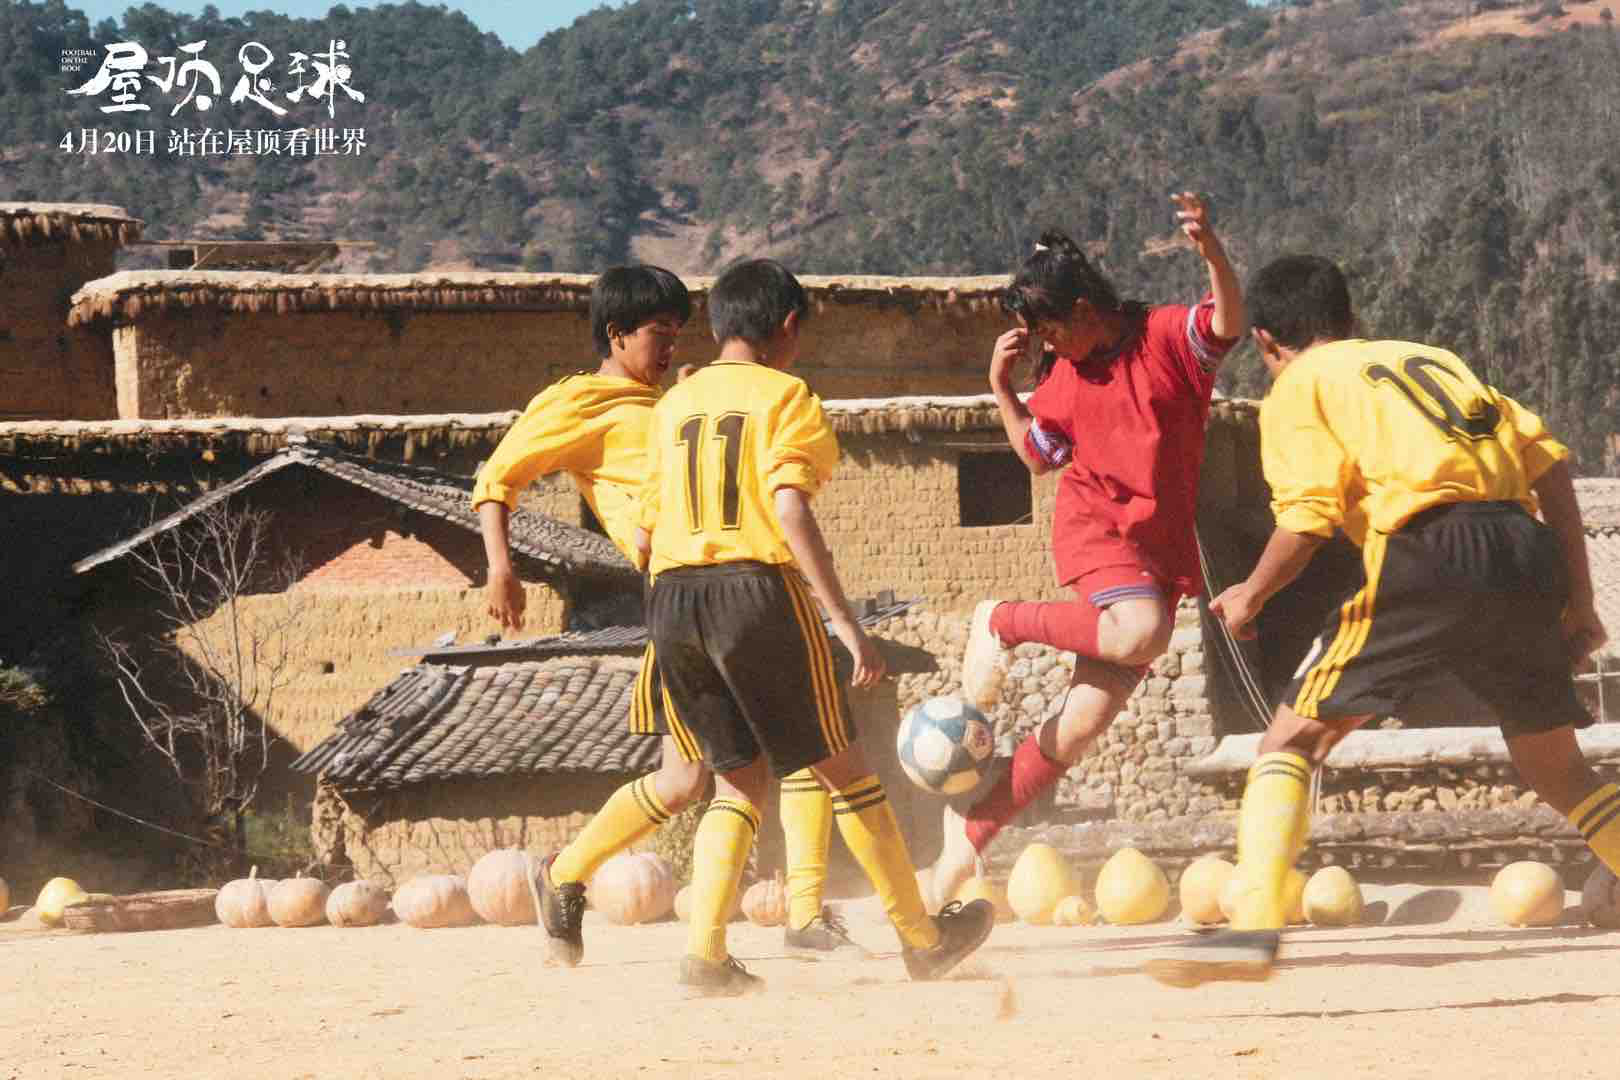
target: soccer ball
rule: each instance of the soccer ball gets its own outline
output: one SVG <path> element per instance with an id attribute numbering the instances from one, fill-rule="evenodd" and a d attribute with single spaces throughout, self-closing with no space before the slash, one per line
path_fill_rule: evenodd
<path id="1" fill-rule="evenodd" d="M 990 721 L 974 707 L 954 697 L 934 697 L 917 704 L 904 717 L 898 733 L 897 744 L 901 766 L 910 779 L 925 790 L 942 795 L 955 795 L 971 790 L 979 781 L 992 754 L 994 740 Z"/>
<path id="2" fill-rule="evenodd" d="M 1586 880 L 1582 891 L 1581 912 L 1588 922 L 1595 927 L 1610 929 L 1620 929 L 1620 881 L 1601 861 L 1594 868 Z"/>

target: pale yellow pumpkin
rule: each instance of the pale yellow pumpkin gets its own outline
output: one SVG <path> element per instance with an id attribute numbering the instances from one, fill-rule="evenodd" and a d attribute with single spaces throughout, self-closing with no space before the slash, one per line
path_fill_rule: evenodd
<path id="1" fill-rule="evenodd" d="M 1078 926 L 1089 925 L 1095 920 L 1096 914 L 1092 906 L 1079 894 L 1064 897 L 1054 908 L 1050 919 L 1053 926 Z"/>
<path id="2" fill-rule="evenodd" d="M 1592 926 L 1607 929 L 1620 929 L 1620 879 L 1600 861 L 1594 867 L 1583 884 L 1580 908 L 1582 915 Z"/>
<path id="3" fill-rule="evenodd" d="M 1020 854 L 1010 873 L 1007 886 L 1007 901 L 1020 920 L 1033 925 L 1044 925 L 1053 922 L 1053 913 L 1060 900 L 1078 893 L 1080 885 L 1077 877 L 1061 854 L 1050 845 L 1038 842 L 1029 844 Z"/>
<path id="4" fill-rule="evenodd" d="M 1097 911 L 1109 922 L 1116 925 L 1136 925 L 1155 921 L 1163 916 L 1168 908 L 1170 896 L 1169 882 L 1163 871 L 1145 855 L 1133 848 L 1123 848 L 1110 857 L 1100 870 L 1095 890 Z"/>
<path id="5" fill-rule="evenodd" d="M 295 877 L 279 881 L 269 893 L 268 908 L 272 920 L 280 927 L 303 927 L 323 924 L 326 920 L 325 909 L 331 890 L 323 881 L 313 878 Z"/>
<path id="6" fill-rule="evenodd" d="M 957 891 L 953 899 L 966 904 L 978 899 L 988 900 L 994 907 L 997 923 L 1012 921 L 1016 914 L 1008 902 L 1005 890 L 987 877 L 976 876 L 966 880 Z"/>
<path id="7" fill-rule="evenodd" d="M 336 927 L 363 927 L 377 925 L 384 920 L 389 909 L 390 898 L 387 889 L 379 883 L 366 880 L 361 880 L 341 884 L 332 890 L 325 904 L 325 915 L 327 922 Z"/>
<path id="8" fill-rule="evenodd" d="M 248 878 L 233 880 L 222 887 L 215 899 L 215 914 L 225 926 L 235 928 L 267 927 L 274 924 L 268 905 L 270 891 L 278 882 L 273 879 L 259 879 L 254 865 Z"/>
<path id="9" fill-rule="evenodd" d="M 1300 924 L 1305 922 L 1303 895 L 1307 879 L 1305 874 L 1296 868 L 1290 868 L 1284 880 L 1284 903 L 1287 924 Z M 1235 870 L 1221 892 L 1219 904 L 1224 915 L 1230 920 L 1235 913 L 1238 901 L 1245 889 L 1241 873 Z"/>
<path id="10" fill-rule="evenodd" d="M 1212 924 L 1221 922 L 1227 918 L 1220 906 L 1220 897 L 1235 869 L 1232 863 L 1218 856 L 1206 855 L 1196 860 L 1184 869 L 1178 883 L 1178 895 L 1182 912 L 1188 921 L 1197 924 Z"/>
<path id="11" fill-rule="evenodd" d="M 787 919 L 787 897 L 782 872 L 778 870 L 772 878 L 760 880 L 743 892 L 741 899 L 741 909 L 745 917 L 755 925 L 766 927 L 781 926 Z"/>
<path id="12" fill-rule="evenodd" d="M 592 907 L 610 921 L 623 925 L 651 922 L 665 917 L 672 909 L 676 889 L 673 874 L 667 862 L 655 853 L 619 854 L 607 860 L 592 877 L 587 888 L 587 896 Z"/>
<path id="13" fill-rule="evenodd" d="M 78 883 L 72 879 L 64 877 L 57 877 L 48 881 L 39 894 L 34 906 L 35 911 L 41 923 L 46 926 L 58 926 L 62 925 L 64 909 L 69 905 L 85 900 L 88 895 Z"/>
<path id="14" fill-rule="evenodd" d="M 505 926 L 534 925 L 537 919 L 529 878 L 536 865 L 534 857 L 518 848 L 491 851 L 477 861 L 467 876 L 467 891 L 474 909 L 484 921 Z"/>
<path id="15" fill-rule="evenodd" d="M 465 879 L 459 875 L 437 874 L 417 877 L 407 882 L 397 890 L 391 902 L 393 910 L 400 920 L 414 927 L 425 928 L 461 927 L 475 925 L 480 920 L 468 896 Z"/>
<path id="16" fill-rule="evenodd" d="M 1360 922 L 1364 908 L 1363 897 L 1358 883 L 1343 866 L 1325 866 L 1313 873 L 1307 881 L 1302 894 L 1303 914 L 1310 923 L 1322 926 L 1350 926 Z"/>
<path id="17" fill-rule="evenodd" d="M 1544 863 L 1527 860 L 1508 864 L 1499 870 L 1493 879 L 1490 891 L 1491 906 L 1498 919 L 1510 926 L 1543 926 L 1556 924 L 1562 916 L 1564 904 L 1564 886 L 1556 871 Z"/>

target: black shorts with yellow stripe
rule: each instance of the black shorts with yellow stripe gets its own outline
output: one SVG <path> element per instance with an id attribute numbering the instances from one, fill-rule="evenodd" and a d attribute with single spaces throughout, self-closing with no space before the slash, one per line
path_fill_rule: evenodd
<path id="1" fill-rule="evenodd" d="M 654 584 L 647 618 L 663 684 L 667 724 L 684 755 L 694 752 L 719 773 L 739 769 L 764 755 L 779 779 L 846 749 L 854 737 L 848 706 L 836 674 L 831 645 L 806 582 L 794 568 L 744 561 L 662 571 Z"/>
<path id="2" fill-rule="evenodd" d="M 1369 532 L 1363 548 L 1364 583 L 1331 614 L 1283 698 L 1301 716 L 1331 719 L 1365 715 L 1396 715 L 1441 700 L 1460 723 L 1496 722 L 1506 737 L 1592 723 L 1575 694 L 1571 665 L 1559 624 L 1568 596 L 1568 575 L 1555 534 L 1514 502 L 1448 504 L 1421 512 L 1393 534 Z"/>
<path id="3" fill-rule="evenodd" d="M 633 690 L 628 726 L 631 733 L 655 736 L 661 736 L 669 733 L 664 700 L 664 689 L 657 662 L 655 646 L 650 640 L 642 656 L 641 666 Z"/>

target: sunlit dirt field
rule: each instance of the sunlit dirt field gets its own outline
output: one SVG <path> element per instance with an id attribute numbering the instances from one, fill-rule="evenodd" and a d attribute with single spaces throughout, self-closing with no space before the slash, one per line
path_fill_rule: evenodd
<path id="1" fill-rule="evenodd" d="M 1184 933 L 1174 922 L 1136 928 L 1057 929 L 1004 923 L 959 978 L 931 985 L 907 982 L 889 930 L 865 900 L 848 907 L 852 933 L 883 954 L 866 961 L 806 962 L 782 954 L 780 931 L 734 925 L 732 950 L 769 981 L 766 993 L 741 1000 L 686 1000 L 673 982 L 685 928 L 674 923 L 622 929 L 587 916 L 587 962 L 574 971 L 542 968 L 540 931 L 532 927 L 196 930 L 99 935 L 0 927 L 0 1077 L 901 1077 L 907 1078 L 1244 1077 L 1613 1077 L 1620 1065 L 1620 934 L 1569 927 L 1514 930 L 1491 924 L 1480 889 L 1432 890 L 1393 886 L 1368 890 L 1390 921 L 1346 930 L 1300 929 L 1288 938 L 1286 962 L 1270 982 L 1179 991 L 1160 986 L 1135 970 L 1142 959 Z"/>

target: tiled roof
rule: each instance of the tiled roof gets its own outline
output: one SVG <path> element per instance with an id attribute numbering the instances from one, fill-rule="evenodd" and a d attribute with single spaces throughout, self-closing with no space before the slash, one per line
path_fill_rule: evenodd
<path id="1" fill-rule="evenodd" d="M 81 559 L 72 566 L 76 573 L 83 573 L 125 555 L 164 532 L 247 489 L 271 475 L 289 467 L 308 468 L 372 492 L 421 513 L 437 517 L 476 533 L 480 522 L 470 507 L 472 480 L 433 470 L 378 462 L 316 444 L 304 442 L 295 437 L 287 449 L 247 471 L 232 482 L 217 487 L 124 540 Z M 512 516 L 509 539 L 513 550 L 550 568 L 591 577 L 635 579 L 640 575 L 605 537 L 537 513 L 524 511 Z"/>
<path id="2" fill-rule="evenodd" d="M 558 773 L 639 773 L 657 766 L 662 740 L 628 732 L 626 721 L 639 663 L 633 656 L 568 656 L 476 667 L 422 663 L 406 671 L 341 723 L 337 733 L 291 763 L 295 771 L 322 774 L 340 787 L 352 789 L 394 788 L 430 780 Z"/>

